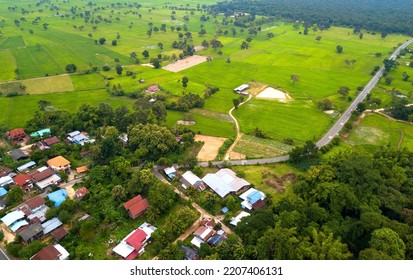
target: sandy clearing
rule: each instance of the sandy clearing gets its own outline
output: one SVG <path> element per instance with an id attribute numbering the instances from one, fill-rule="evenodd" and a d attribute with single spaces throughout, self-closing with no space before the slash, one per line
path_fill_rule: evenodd
<path id="1" fill-rule="evenodd" d="M 195 135 L 195 141 L 201 142 L 205 142 L 198 154 L 197 159 L 201 161 L 206 161 L 213 160 L 217 157 L 219 149 L 222 145 L 227 139 L 227 138 L 209 136 L 201 135 Z"/>
<path id="2" fill-rule="evenodd" d="M 256 98 L 265 99 L 272 99 L 277 100 L 283 102 L 285 102 L 292 99 L 287 93 L 280 91 L 282 90 L 275 89 L 271 87 L 268 87 L 266 88 L 256 96 Z"/>
<path id="3" fill-rule="evenodd" d="M 195 53 L 196 52 L 203 50 L 205 48 L 202 46 L 194 46 Z"/>
<path id="4" fill-rule="evenodd" d="M 72 186 L 69 186 L 65 188 L 67 192 L 69 197 L 72 199 L 75 197 L 75 191 Z"/>
<path id="5" fill-rule="evenodd" d="M 162 67 L 164 69 L 173 72 L 178 72 L 187 69 L 196 65 L 204 62 L 207 61 L 207 56 L 194 55 L 183 59 Z"/>
<path id="6" fill-rule="evenodd" d="M 13 242 L 15 238 L 15 234 L 12 233 L 7 226 L 3 223 L 1 223 L 0 226 L 0 231 L 2 231 L 4 235 L 3 242 L 7 241 L 9 243 Z"/>
<path id="7" fill-rule="evenodd" d="M 334 113 L 336 111 L 332 110 L 327 110 L 323 112 L 326 113 L 324 114 L 330 115 Z"/>
<path id="8" fill-rule="evenodd" d="M 239 153 L 231 151 L 229 158 L 232 160 L 246 159 L 246 155 Z"/>

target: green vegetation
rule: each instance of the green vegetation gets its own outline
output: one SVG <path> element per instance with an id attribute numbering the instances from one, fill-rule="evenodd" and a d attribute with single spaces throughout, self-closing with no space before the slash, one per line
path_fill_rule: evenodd
<path id="1" fill-rule="evenodd" d="M 167 6 L 159 1 L 153 1 L 149 4 L 127 6 L 121 1 L 118 6 L 119 13 L 115 18 L 109 9 L 95 10 L 80 1 L 59 4 L 59 16 L 55 16 L 56 12 L 44 8 L 44 2 L 35 8 L 27 1 L 19 2 L 18 7 L 7 10 L 8 6 L 0 1 L 0 10 L 4 10 L 3 36 L 0 42 L 0 55 L 11 62 L 0 74 L 0 79 L 39 77 L 65 73 L 67 65 L 76 65 L 76 71 L 81 73 L 99 71 L 105 66 L 108 71 L 86 75 L 71 75 L 74 91 L 63 95 L 43 95 L 41 98 L 52 102 L 55 107 L 72 105 L 76 109 L 83 101 L 93 105 L 103 102 L 118 106 L 131 104 L 128 98 L 105 95 L 103 88 L 110 90 L 120 85 L 125 94 L 132 98 L 152 84 L 160 85 L 168 102 L 175 102 L 185 94 L 192 93 L 203 97 L 207 87 L 219 87 L 219 91 L 205 99 L 204 109 L 212 113 L 208 117 L 191 110 L 196 122 L 192 128 L 205 134 L 228 137 L 235 135 L 232 124 L 225 121 L 211 122 L 213 113 L 226 114 L 233 105 L 234 96 L 232 89 L 242 84 L 253 80 L 288 91 L 295 101 L 285 104 L 274 101 L 253 100 L 235 112 L 244 134 L 250 134 L 258 120 L 266 135 L 278 141 L 288 138 L 294 139 L 299 144 L 320 136 L 329 127 L 331 120 L 317 109 L 316 104 L 327 97 L 339 111 L 348 106 L 348 101 L 341 98 L 337 91 L 340 86 L 349 87 L 349 97 L 354 97 L 357 87 L 362 86 L 369 80 L 369 74 L 375 65 L 380 65 L 383 58 L 375 55 L 380 52 L 384 56 L 399 43 L 405 41 L 406 37 L 389 34 L 384 39 L 379 35 L 365 32 L 362 39 L 350 29 L 334 27 L 313 30 L 304 35 L 293 25 L 270 18 L 257 18 L 255 24 L 260 27 L 251 31 L 229 20 L 224 15 L 207 14 L 207 5 L 215 2 L 192 2 L 172 10 L 175 4 L 171 3 Z M 211 45 L 198 53 L 211 58 L 206 62 L 177 73 L 133 64 L 146 64 L 156 59 L 163 66 L 177 59 L 186 52 L 189 45 Z M 8 110 L 0 114 L 0 122 L 10 127 L 22 126 L 31 116 L 13 102 L 0 97 L 0 105 Z M 37 106 L 38 97 L 24 96 L 25 111 L 30 111 Z M 170 110 L 166 120 L 169 126 L 175 126 L 179 114 Z M 110 1 L 99 2 L 94 8 L 110 6 Z M 61 92 L 70 88 L 48 89 L 44 92 Z M 241 50 L 240 45 L 246 39 L 250 48 Z M 340 54 L 336 53 L 336 45 L 343 45 L 344 51 Z M 118 65 L 124 69 L 119 76 L 114 68 Z M 290 82 L 293 74 L 299 76 L 299 82 Z M 23 20 L 16 10 L 25 9 Z M 181 84 L 184 76 L 189 82 Z M 322 40 L 315 40 L 322 32 Z M 149 58 L 141 55 L 146 50 Z M 180 41 L 185 47 L 180 49 Z M 142 85 L 140 78 L 146 81 Z M 275 118 L 277 125 L 273 125 Z"/>
<path id="2" fill-rule="evenodd" d="M 390 120 L 384 116 L 373 114 L 366 116 L 359 125 L 353 128 L 345 142 L 352 145 L 370 145 L 381 146 L 389 144 L 394 147 L 406 148 L 413 152 L 413 126 L 410 124 Z"/>

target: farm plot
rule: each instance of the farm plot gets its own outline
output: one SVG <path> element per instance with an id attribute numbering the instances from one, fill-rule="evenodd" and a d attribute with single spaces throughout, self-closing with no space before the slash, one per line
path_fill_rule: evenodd
<path id="1" fill-rule="evenodd" d="M 219 137 L 215 137 L 203 135 L 195 135 L 195 141 L 202 142 L 206 143 L 202 146 L 202 147 L 198 154 L 197 159 L 201 161 L 206 161 L 213 160 L 217 157 L 219 149 L 223 144 L 226 140 L 226 138 Z"/>
<path id="2" fill-rule="evenodd" d="M 26 92 L 30 94 L 39 94 L 54 93 L 74 91 L 74 87 L 72 81 L 68 75 L 61 75 L 59 76 L 55 76 L 49 77 L 39 78 L 24 80 L 23 83 L 26 87 Z"/>
<path id="3" fill-rule="evenodd" d="M 16 77 L 15 71 L 17 67 L 16 68 L 16 63 L 12 53 L 10 50 L 0 50 L 0 60 L 1 64 L 0 71 L 0 81 L 7 81 L 14 80 Z"/>
<path id="4" fill-rule="evenodd" d="M 241 139 L 235 147 L 234 152 L 245 155 L 248 158 L 259 158 L 276 157 L 280 155 L 284 154 L 291 150 L 294 147 L 287 145 L 268 139 L 261 139 L 253 136 L 243 135 Z"/>
<path id="5" fill-rule="evenodd" d="M 172 72 L 177 72 L 190 68 L 203 62 L 207 62 L 207 57 L 198 55 L 195 55 L 191 56 L 175 62 L 166 66 L 162 67 L 163 69 L 168 70 Z"/>

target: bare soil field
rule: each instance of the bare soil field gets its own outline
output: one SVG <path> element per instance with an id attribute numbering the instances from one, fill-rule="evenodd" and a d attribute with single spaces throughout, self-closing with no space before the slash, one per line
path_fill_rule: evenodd
<path id="1" fill-rule="evenodd" d="M 213 160 L 217 157 L 219 149 L 223 144 L 227 138 L 217 137 L 208 136 L 202 135 L 195 135 L 195 141 L 202 142 L 206 143 L 202 146 L 202 147 L 197 156 L 197 159 L 201 161 L 206 161 Z"/>
<path id="2" fill-rule="evenodd" d="M 53 93 L 73 91 L 74 87 L 70 76 L 66 75 L 61 75 L 57 76 L 48 77 L 29 79 L 24 81 L 23 83 L 26 87 L 26 92 L 30 94 L 38 94 Z"/>
<path id="3" fill-rule="evenodd" d="M 232 160 L 246 159 L 246 155 L 240 153 L 234 152 L 232 151 L 230 154 L 229 158 Z"/>
<path id="4" fill-rule="evenodd" d="M 268 87 L 266 88 L 255 97 L 258 98 L 263 99 L 267 99 L 276 100 L 282 102 L 286 102 L 293 99 L 288 95 L 288 94 L 280 90 L 272 88 L 273 87 Z"/>
<path id="5" fill-rule="evenodd" d="M 207 57 L 198 55 L 195 55 L 179 60 L 171 64 L 161 67 L 164 69 L 173 72 L 178 72 L 187 69 L 203 62 L 207 61 Z"/>
<path id="6" fill-rule="evenodd" d="M 197 123 L 194 121 L 189 121 L 181 120 L 177 120 L 176 124 L 177 123 L 179 125 L 183 125 L 187 126 L 194 125 Z"/>

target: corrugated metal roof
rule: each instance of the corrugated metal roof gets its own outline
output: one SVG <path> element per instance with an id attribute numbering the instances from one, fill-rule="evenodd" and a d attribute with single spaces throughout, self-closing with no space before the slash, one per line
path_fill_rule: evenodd
<path id="1" fill-rule="evenodd" d="M 203 181 L 196 175 L 192 172 L 190 171 L 185 172 L 182 176 L 186 180 L 192 185 L 194 185 L 198 182 L 199 182 Z"/>
<path id="2" fill-rule="evenodd" d="M 20 210 L 17 210 L 10 213 L 9 213 L 2 218 L 1 217 L 1 221 L 7 226 L 11 226 L 10 225 L 19 220 L 24 218 L 24 212 Z"/>
<path id="3" fill-rule="evenodd" d="M 227 185 L 215 174 L 206 174 L 208 175 L 204 176 L 202 180 L 222 198 L 223 198 L 231 192 L 235 191 L 231 188 L 231 187 Z"/>
<path id="4" fill-rule="evenodd" d="M 42 224 L 43 230 L 43 231 L 45 235 L 51 232 L 63 224 L 59 219 L 55 217 L 50 220 L 47 221 Z"/>

